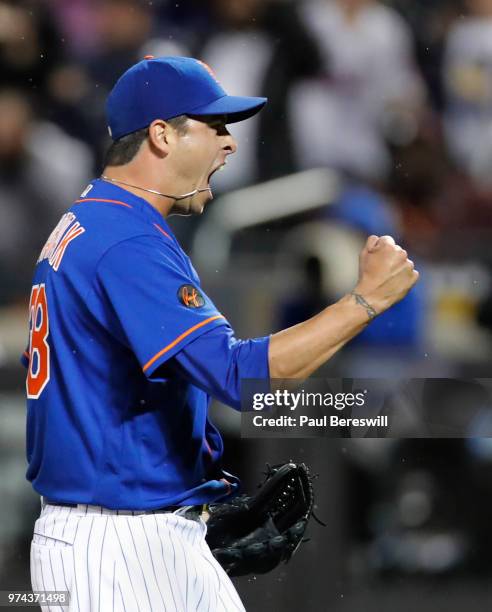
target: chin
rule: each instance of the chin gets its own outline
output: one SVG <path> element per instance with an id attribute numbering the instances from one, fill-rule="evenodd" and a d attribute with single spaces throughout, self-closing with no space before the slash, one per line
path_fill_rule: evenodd
<path id="1" fill-rule="evenodd" d="M 192 198 L 190 205 L 190 214 L 201 215 L 204 211 L 207 203 L 213 199 L 213 196 L 208 192 L 204 192 L 199 194 L 200 198 Z"/>
<path id="2" fill-rule="evenodd" d="M 175 203 L 169 214 L 172 215 L 189 216 L 200 215 L 204 212 L 206 203 L 213 198 L 207 197 L 202 197 L 199 202 L 193 198 L 187 201 L 186 200 L 175 202 Z"/>
<path id="3" fill-rule="evenodd" d="M 203 214 L 205 207 L 204 203 L 203 205 L 197 205 L 190 207 L 190 208 L 186 214 L 186 216 L 197 216 Z"/>

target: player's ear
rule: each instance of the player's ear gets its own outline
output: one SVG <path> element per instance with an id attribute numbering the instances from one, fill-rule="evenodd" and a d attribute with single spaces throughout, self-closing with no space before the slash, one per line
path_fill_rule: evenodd
<path id="1" fill-rule="evenodd" d="M 174 137 L 171 126 L 166 121 L 159 119 L 157 119 L 150 124 L 149 129 L 149 136 L 148 136 L 150 148 L 158 155 L 164 157 L 168 155 L 170 146 Z"/>

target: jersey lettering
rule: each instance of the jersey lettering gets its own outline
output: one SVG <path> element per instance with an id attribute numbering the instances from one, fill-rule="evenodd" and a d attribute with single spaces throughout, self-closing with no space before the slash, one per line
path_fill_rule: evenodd
<path id="1" fill-rule="evenodd" d="M 61 263 L 63 257 L 65 253 L 67 247 L 69 243 L 80 235 L 85 232 L 85 228 L 81 226 L 79 222 L 77 221 L 69 228 L 56 248 L 53 254 L 49 257 L 49 262 L 55 271 L 57 271 Z"/>
<path id="2" fill-rule="evenodd" d="M 29 346 L 29 365 L 26 383 L 27 395 L 29 399 L 38 399 L 49 380 L 50 376 L 50 348 L 47 340 L 49 333 L 49 322 L 45 285 L 41 284 L 32 286 L 29 309 L 30 321 Z"/>
<path id="3" fill-rule="evenodd" d="M 85 232 L 85 228 L 77 221 L 75 221 L 76 217 L 73 213 L 69 212 L 64 214 L 51 234 L 42 250 L 37 262 L 38 263 L 48 258 L 50 264 L 56 272 L 58 270 L 68 245 L 74 239 Z"/>
<path id="4" fill-rule="evenodd" d="M 46 243 L 43 248 L 39 257 L 37 263 L 39 263 L 43 260 L 49 258 L 54 251 L 63 234 L 75 219 L 75 215 L 70 212 L 64 214 L 61 218 L 59 222 L 50 235 Z"/>
<path id="5" fill-rule="evenodd" d="M 81 192 L 80 198 L 85 198 L 89 192 L 93 189 L 94 185 L 93 184 L 89 184 L 82 193 Z"/>

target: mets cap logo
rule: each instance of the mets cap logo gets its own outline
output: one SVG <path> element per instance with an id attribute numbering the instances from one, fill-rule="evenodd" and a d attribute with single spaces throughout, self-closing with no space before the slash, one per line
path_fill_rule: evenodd
<path id="1" fill-rule="evenodd" d="M 200 65 L 204 67 L 211 77 L 220 85 L 219 81 L 215 73 L 211 67 L 208 64 L 201 60 L 196 60 Z"/>
<path id="2" fill-rule="evenodd" d="M 205 303 L 204 297 L 197 288 L 192 285 L 186 284 L 181 286 L 178 290 L 178 297 L 181 303 L 185 306 L 189 308 L 198 308 L 202 307 Z"/>

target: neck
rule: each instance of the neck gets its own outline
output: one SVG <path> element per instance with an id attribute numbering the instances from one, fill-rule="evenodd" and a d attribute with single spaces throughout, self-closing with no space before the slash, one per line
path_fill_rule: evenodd
<path id="1" fill-rule="evenodd" d="M 152 180 L 138 172 L 130 170 L 127 166 L 107 166 L 102 173 L 102 177 L 115 183 L 137 196 L 144 199 L 155 208 L 163 217 L 167 217 L 172 206 L 175 200 L 162 192 L 152 184 Z M 159 193 L 151 193 L 146 189 L 154 190 Z"/>

